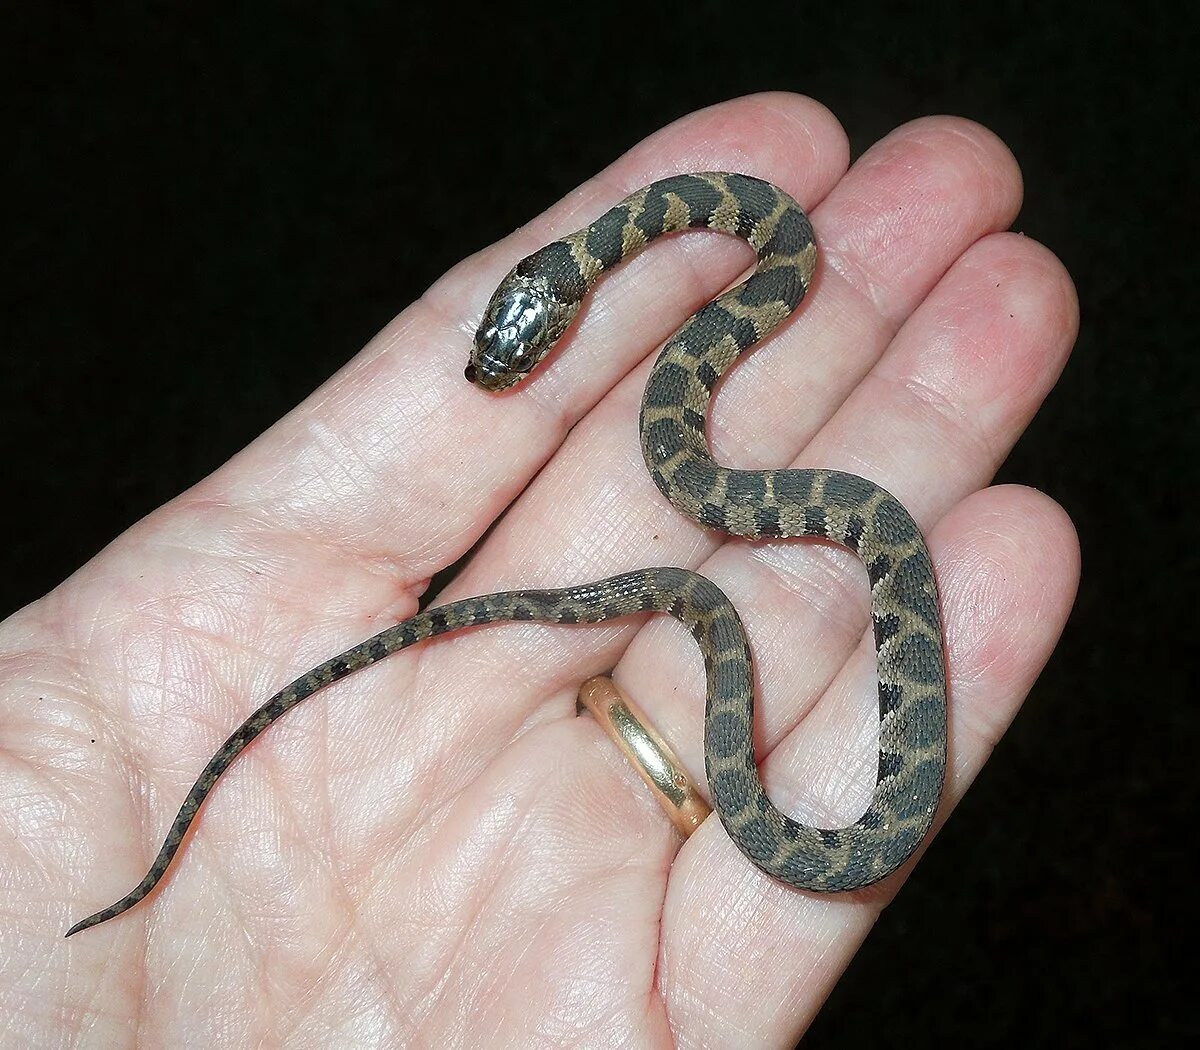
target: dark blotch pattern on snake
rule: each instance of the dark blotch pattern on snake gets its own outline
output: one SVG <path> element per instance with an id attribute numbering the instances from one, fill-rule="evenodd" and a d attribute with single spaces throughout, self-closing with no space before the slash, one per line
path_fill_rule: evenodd
<path id="1" fill-rule="evenodd" d="M 809 288 L 817 257 L 807 216 L 787 194 L 762 180 L 731 173 L 696 173 L 666 178 L 636 192 L 587 227 L 526 257 L 505 278 L 486 308 L 465 375 L 488 391 L 508 389 L 527 376 L 568 328 L 597 277 L 664 233 L 699 227 L 735 234 L 756 248 L 759 264 L 748 279 L 701 308 L 666 343 L 650 375 L 639 420 L 645 461 L 658 488 L 680 510 L 711 528 L 747 538 L 821 536 L 853 550 L 867 566 L 877 655 L 879 710 L 878 779 L 871 802 L 857 822 L 838 830 L 801 825 L 775 807 L 761 784 L 754 753 L 751 655 L 742 623 L 728 599 L 711 581 L 682 568 L 650 568 L 564 589 L 515 591 L 463 600 L 418 614 L 315 668 L 267 701 L 221 746 L 192 787 L 146 877 L 127 897 L 73 926 L 67 936 L 125 912 L 151 892 L 171 862 L 188 828 L 219 777 L 249 743 L 284 713 L 321 688 L 428 637 L 471 626 L 502 622 L 591 623 L 650 611 L 667 612 L 689 627 L 703 654 L 706 673 L 705 760 L 713 807 L 734 842 L 763 872 L 805 890 L 840 891 L 865 887 L 892 872 L 912 854 L 929 829 L 938 804 L 946 765 L 946 684 L 937 594 L 930 558 L 914 520 L 890 494 L 860 476 L 820 469 L 734 471 L 713 462 L 705 438 L 706 411 L 716 382 L 745 351 L 771 333 L 793 312 Z"/>

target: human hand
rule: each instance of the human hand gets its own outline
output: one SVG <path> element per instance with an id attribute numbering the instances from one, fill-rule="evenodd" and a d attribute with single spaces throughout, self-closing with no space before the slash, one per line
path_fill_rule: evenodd
<path id="1" fill-rule="evenodd" d="M 743 170 L 778 183 L 811 211 L 823 262 L 799 317 L 736 368 L 717 399 L 709 429 L 717 460 L 741 467 L 826 466 L 862 474 L 894 492 L 924 527 L 938 571 L 947 631 L 951 738 L 944 816 L 968 785 L 1049 655 L 1073 598 L 1079 556 L 1070 522 L 1046 497 L 1019 487 L 984 488 L 1057 376 L 1075 335 L 1075 294 L 1058 261 L 1030 240 L 1002 233 L 1019 208 L 1020 178 L 1004 146 L 978 126 L 940 117 L 901 127 L 846 172 L 846 138 L 830 115 L 808 99 L 769 94 L 713 107 L 664 129 L 534 223 L 451 271 L 321 390 L 224 468 L 135 527 L 50 595 L 2 626 L 0 800 L 12 833 L 0 851 L 9 914 L 2 928 L 5 995 L 25 1003 L 22 1038 L 39 1045 L 67 1027 L 109 1043 L 133 1021 L 152 1044 L 223 1032 L 236 1044 L 277 1037 L 295 1043 L 788 1045 L 796 1040 L 909 867 L 872 889 L 833 897 L 799 893 L 762 876 L 709 820 L 683 847 L 628 765 L 574 705 L 578 682 L 611 666 L 702 785 L 702 672 L 692 639 L 667 619 L 566 628 L 511 624 L 425 643 L 328 690 L 272 728 L 222 780 L 162 887 L 135 911 L 67 943 L 63 928 L 138 882 L 198 769 L 251 708 L 302 670 L 412 612 L 429 579 L 501 519 L 444 597 L 583 582 L 647 564 L 696 566 L 730 595 L 750 631 L 759 674 L 758 742 L 771 797 L 804 822 L 838 827 L 859 815 L 874 784 L 876 701 L 864 571 L 849 553 L 811 542 L 733 543 L 686 520 L 660 498 L 642 464 L 635 423 L 650 356 L 687 315 L 733 280 L 751 252 L 730 239 L 697 235 L 663 240 L 604 280 L 564 348 L 515 396 L 489 398 L 461 378 L 472 331 L 491 290 L 515 259 L 590 220 L 631 189 L 678 170 Z"/>

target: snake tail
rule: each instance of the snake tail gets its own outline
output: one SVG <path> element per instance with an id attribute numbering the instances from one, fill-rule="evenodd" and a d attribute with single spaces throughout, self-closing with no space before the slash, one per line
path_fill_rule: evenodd
<path id="1" fill-rule="evenodd" d="M 467 628 L 507 622 L 539 622 L 551 624 L 595 623 L 646 612 L 667 612 L 683 622 L 696 636 L 707 636 L 719 619 L 719 633 L 731 651 L 705 657 L 710 689 L 718 684 L 722 693 L 744 697 L 750 692 L 750 652 L 743 628 L 730 602 L 714 584 L 698 574 L 678 568 L 657 568 L 631 572 L 586 585 L 556 589 L 515 590 L 461 600 L 418 613 L 317 666 L 275 694 L 254 711 L 218 749 L 190 789 L 146 875 L 132 891 L 113 904 L 79 921 L 66 932 L 68 937 L 112 919 L 138 904 L 154 890 L 171 864 L 188 831 L 217 782 L 247 746 L 280 717 L 319 690 L 426 639 Z M 743 743 L 752 749 L 749 737 Z"/>

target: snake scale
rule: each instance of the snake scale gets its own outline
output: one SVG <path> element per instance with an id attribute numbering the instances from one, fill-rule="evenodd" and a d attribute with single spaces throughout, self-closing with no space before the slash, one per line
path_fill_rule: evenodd
<path id="1" fill-rule="evenodd" d="M 500 622 L 591 623 L 647 612 L 667 612 L 689 628 L 702 652 L 706 674 L 705 766 L 713 807 L 734 843 L 765 873 L 807 891 L 844 891 L 866 886 L 892 872 L 911 855 L 932 825 L 947 764 L 946 682 L 938 601 L 931 561 L 919 530 L 906 510 L 880 486 L 855 475 L 824 469 L 736 470 L 717 465 L 708 451 L 704 428 L 710 399 L 718 380 L 745 351 L 775 330 L 795 310 L 810 285 L 818 254 L 807 215 L 785 192 L 759 179 L 734 173 L 693 173 L 666 178 L 637 191 L 586 227 L 527 256 L 506 276 L 486 307 L 465 376 L 488 392 L 506 390 L 527 376 L 568 329 L 597 278 L 663 234 L 698 226 L 740 236 L 756 250 L 759 264 L 747 279 L 704 306 L 667 340 L 650 375 L 640 411 L 643 456 L 655 483 L 676 508 L 710 528 L 748 538 L 821 536 L 853 550 L 867 566 L 878 671 L 879 743 L 877 783 L 868 808 L 855 823 L 837 830 L 804 826 L 781 812 L 767 797 L 756 766 L 752 730 L 754 700 L 750 649 L 738 613 L 714 583 L 684 568 L 650 568 L 564 589 L 519 590 L 462 600 L 418 613 L 309 671 L 259 707 L 215 753 L 187 795 L 149 872 L 131 894 L 73 926 L 67 936 L 112 918 L 140 902 L 159 882 L 214 784 L 247 745 L 274 721 L 318 690 L 426 638 L 468 627 Z"/>

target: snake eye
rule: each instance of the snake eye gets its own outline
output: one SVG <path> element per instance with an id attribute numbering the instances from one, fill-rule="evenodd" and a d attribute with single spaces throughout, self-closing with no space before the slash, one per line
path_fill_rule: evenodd
<path id="1" fill-rule="evenodd" d="M 476 381 L 476 370 L 473 363 L 468 363 L 464 370 L 464 376 L 468 383 L 473 383 Z"/>

